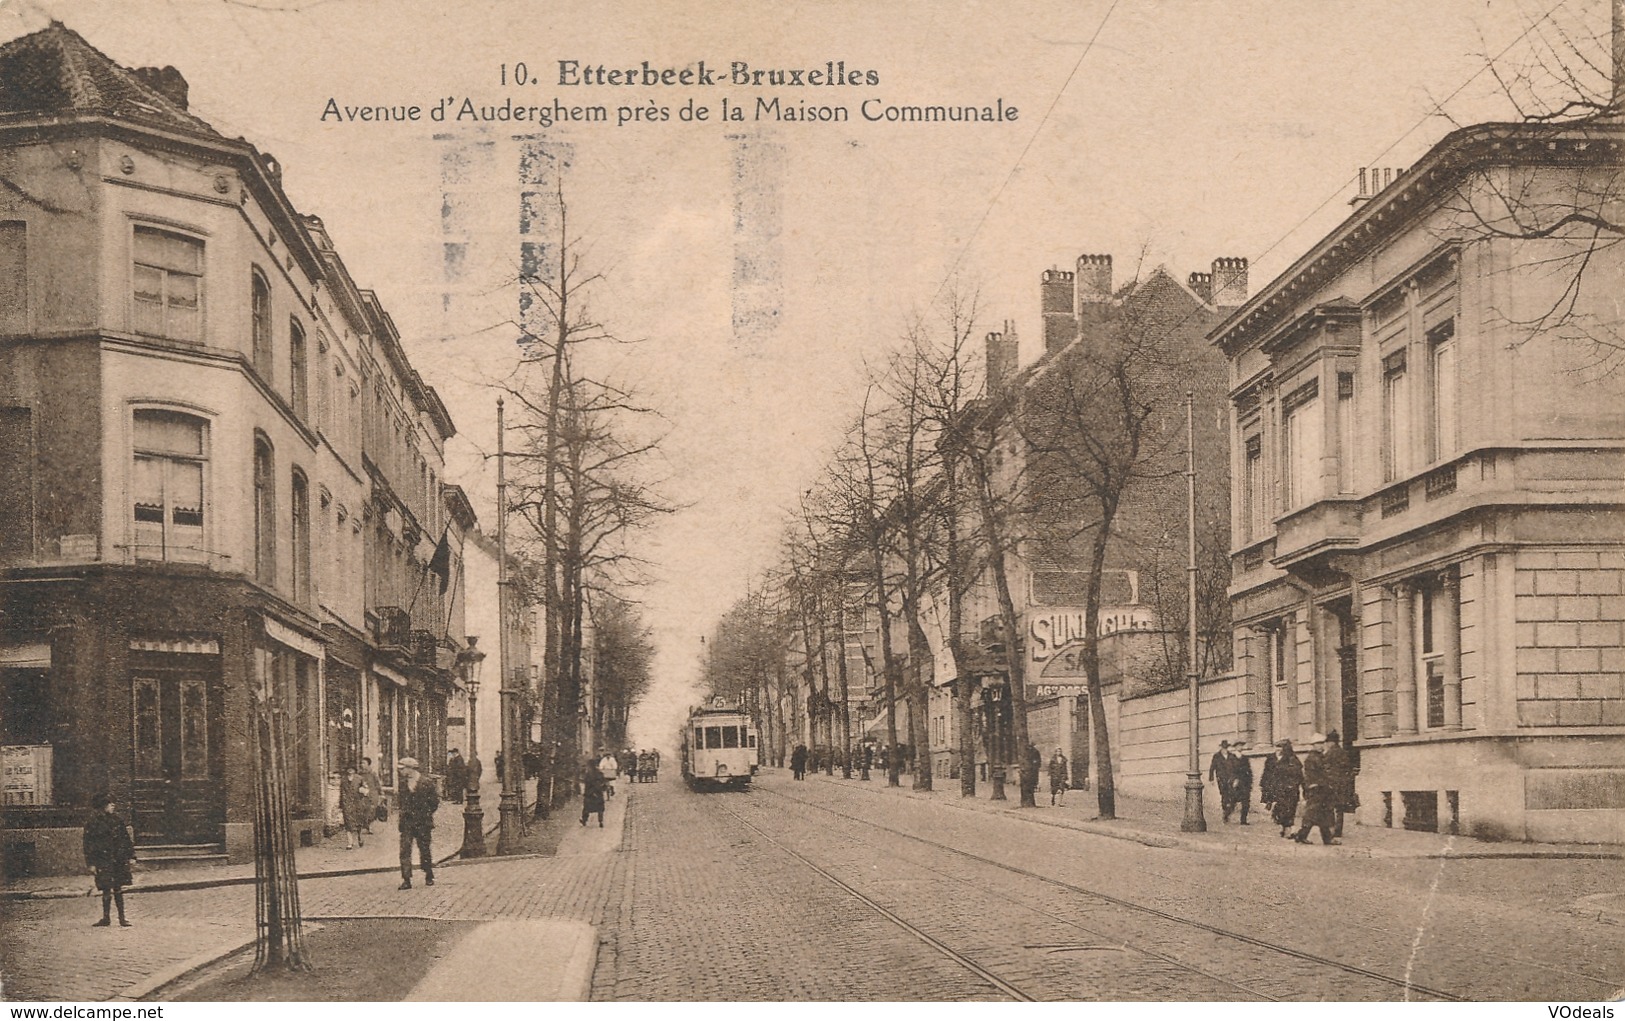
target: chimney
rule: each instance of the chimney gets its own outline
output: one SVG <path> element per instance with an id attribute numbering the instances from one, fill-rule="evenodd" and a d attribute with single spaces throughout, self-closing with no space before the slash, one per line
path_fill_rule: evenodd
<path id="1" fill-rule="evenodd" d="M 1245 304 L 1248 291 L 1248 259 L 1240 257 L 1221 257 L 1213 260 L 1210 281 L 1210 302 L 1218 307 L 1238 307 Z"/>
<path id="2" fill-rule="evenodd" d="M 184 111 L 188 109 L 189 86 L 182 74 L 174 66 L 166 66 L 162 68 L 144 67 L 131 69 L 134 76 L 149 88 L 158 93 Z"/>
<path id="3" fill-rule="evenodd" d="M 1112 269 L 1112 255 L 1080 255 L 1076 264 L 1075 312 L 1081 315 L 1086 305 L 1107 303 L 1111 300 L 1113 280 Z"/>
<path id="4" fill-rule="evenodd" d="M 1007 320 L 1004 325 L 1004 332 L 991 332 L 986 335 L 986 389 L 990 396 L 999 396 L 1004 392 L 1010 380 L 1015 376 L 1018 366 L 1018 343 L 1013 322 Z"/>
<path id="5" fill-rule="evenodd" d="M 1188 278 L 1189 289 L 1205 302 L 1211 301 L 1212 293 L 1212 273 L 1192 272 Z"/>
<path id="6" fill-rule="evenodd" d="M 262 164 L 268 176 L 274 184 L 280 186 L 282 182 L 282 168 L 279 161 L 271 154 L 262 152 L 261 157 Z"/>
<path id="7" fill-rule="evenodd" d="M 1363 168 L 1359 168 L 1358 191 L 1355 197 L 1350 200 L 1351 207 L 1358 209 L 1374 197 L 1404 173 L 1404 168 Z"/>
<path id="8" fill-rule="evenodd" d="M 1072 341 L 1077 336 L 1077 321 L 1073 313 L 1074 273 L 1053 268 L 1043 272 L 1041 276 L 1041 309 L 1045 352 L 1049 353 L 1059 349 Z"/>

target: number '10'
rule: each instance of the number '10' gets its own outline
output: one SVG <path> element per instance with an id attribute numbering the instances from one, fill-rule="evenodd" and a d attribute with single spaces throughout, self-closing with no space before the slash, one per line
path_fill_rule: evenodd
<path id="1" fill-rule="evenodd" d="M 527 84 L 529 80 L 527 64 L 522 61 L 513 65 L 513 83 L 519 85 Z M 508 64 L 500 64 L 501 74 L 501 85 L 508 85 Z"/>

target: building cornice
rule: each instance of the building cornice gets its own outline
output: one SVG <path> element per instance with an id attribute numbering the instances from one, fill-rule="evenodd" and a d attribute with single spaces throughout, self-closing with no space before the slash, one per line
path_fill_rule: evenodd
<path id="1" fill-rule="evenodd" d="M 1490 123 L 1460 129 L 1446 136 L 1405 173 L 1351 215 L 1207 335 L 1231 357 L 1271 331 L 1298 309 L 1303 298 L 1414 222 L 1418 214 L 1470 174 L 1489 167 L 1518 165 L 1562 167 L 1618 166 L 1625 141 L 1625 123 L 1600 121 L 1565 125 Z"/>

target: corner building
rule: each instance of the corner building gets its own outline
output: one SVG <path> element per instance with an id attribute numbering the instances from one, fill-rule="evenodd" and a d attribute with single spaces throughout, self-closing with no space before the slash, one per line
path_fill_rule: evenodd
<path id="1" fill-rule="evenodd" d="M 253 721 L 267 706 L 280 716 L 296 841 L 314 843 L 336 827 L 336 773 L 365 753 L 388 760 L 410 751 L 437 764 L 460 626 L 455 587 L 425 573 L 452 506 L 460 530 L 474 523 L 459 490 L 441 486 L 441 445 L 453 429 L 439 400 L 408 365 L 386 312 L 351 281 L 319 222 L 288 203 L 277 162 L 245 141 L 226 139 L 188 111 L 186 80 L 174 69 L 124 69 L 59 22 L 0 47 L 0 154 L 8 187 L 0 195 L 0 727 L 7 778 L 3 818 L 6 874 L 80 870 L 80 827 L 95 791 L 108 789 L 131 819 L 142 855 L 239 860 L 252 856 Z"/>
<path id="2" fill-rule="evenodd" d="M 1586 330 L 1616 328 L 1625 251 L 1557 225 L 1566 214 L 1589 207 L 1619 219 L 1620 124 L 1563 127 L 1490 124 L 1456 131 L 1374 194 L 1361 194 L 1354 214 L 1210 334 L 1231 361 L 1234 534 L 1232 601 L 1236 668 L 1247 678 L 1246 722 L 1255 743 L 1339 729 L 1358 763 L 1359 823 L 1493 838 L 1625 841 L 1625 524 L 1621 511 L 1625 402 Z"/>

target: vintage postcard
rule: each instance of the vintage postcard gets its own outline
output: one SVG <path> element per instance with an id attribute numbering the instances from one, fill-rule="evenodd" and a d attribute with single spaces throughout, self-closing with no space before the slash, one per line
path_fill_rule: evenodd
<path id="1" fill-rule="evenodd" d="M 0 0 L 0 996 L 52 1005 L 127 1001 L 133 1019 L 191 1002 L 902 1001 L 1542 1002 L 1559 1018 L 1609 1018 L 1625 984 L 1625 117 L 1625 0 L 1379 2 L 637 3 L 387 0 Z"/>

